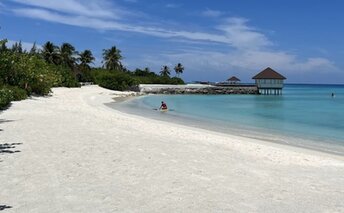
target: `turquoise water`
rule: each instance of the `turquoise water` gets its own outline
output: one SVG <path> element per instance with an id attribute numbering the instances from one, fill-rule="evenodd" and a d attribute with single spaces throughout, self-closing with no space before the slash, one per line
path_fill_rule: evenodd
<path id="1" fill-rule="evenodd" d="M 294 142 L 301 146 L 306 141 L 315 142 L 307 145 L 310 146 L 317 146 L 336 152 L 342 152 L 344 145 L 344 85 L 286 85 L 281 96 L 245 95 L 151 95 L 136 99 L 130 102 L 131 107 L 142 108 L 149 110 L 159 107 L 161 101 L 164 100 L 172 111 L 167 112 L 170 117 L 180 117 L 198 122 L 205 122 L 209 121 L 212 125 L 218 125 L 223 130 L 227 130 L 232 133 L 242 130 L 246 131 L 246 135 L 258 133 L 265 139 L 278 140 L 283 141 L 287 143 Z M 166 115 L 156 112 L 158 117 Z M 331 97 L 331 93 L 335 93 L 335 97 Z"/>

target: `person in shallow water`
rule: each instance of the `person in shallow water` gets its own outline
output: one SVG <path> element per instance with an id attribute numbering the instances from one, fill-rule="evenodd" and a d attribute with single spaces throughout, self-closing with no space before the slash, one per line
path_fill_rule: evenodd
<path id="1" fill-rule="evenodd" d="M 160 110 L 167 110 L 168 108 L 165 102 L 163 101 L 162 100 L 161 105 L 159 109 Z"/>
<path id="2" fill-rule="evenodd" d="M 333 93 L 330 95 L 333 97 L 335 97 L 335 94 Z"/>

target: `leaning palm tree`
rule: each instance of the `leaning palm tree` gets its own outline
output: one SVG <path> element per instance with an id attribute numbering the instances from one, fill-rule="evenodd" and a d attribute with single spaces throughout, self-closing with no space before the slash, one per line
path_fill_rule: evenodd
<path id="1" fill-rule="evenodd" d="M 183 65 L 180 63 L 178 63 L 174 68 L 175 71 L 178 78 L 180 75 L 181 74 L 182 74 L 184 69 Z"/>
<path id="2" fill-rule="evenodd" d="M 42 52 L 41 52 L 43 57 L 46 62 L 57 65 L 58 64 L 61 62 L 59 52 L 59 48 L 53 44 L 54 43 L 48 41 L 43 45 Z"/>
<path id="3" fill-rule="evenodd" d="M 160 75 L 163 76 L 168 77 L 170 74 L 170 68 L 169 67 L 165 65 L 166 66 L 163 66 L 160 72 Z"/>
<path id="4" fill-rule="evenodd" d="M 121 51 L 114 46 L 109 49 L 104 49 L 103 52 L 103 63 L 102 61 L 104 67 L 109 70 L 122 70 L 122 68 L 121 59 L 123 58 L 121 54 Z"/>
<path id="5" fill-rule="evenodd" d="M 76 62 L 76 60 L 75 56 L 77 53 L 74 46 L 68 43 L 63 43 L 60 48 L 60 55 L 62 64 L 63 64 L 69 67 L 73 70 L 75 66 Z"/>
<path id="6" fill-rule="evenodd" d="M 88 70 L 92 69 L 90 68 L 90 64 L 92 64 L 95 59 L 93 56 L 92 52 L 90 50 L 86 50 L 78 54 L 79 58 L 78 59 L 80 62 L 80 66 Z"/>

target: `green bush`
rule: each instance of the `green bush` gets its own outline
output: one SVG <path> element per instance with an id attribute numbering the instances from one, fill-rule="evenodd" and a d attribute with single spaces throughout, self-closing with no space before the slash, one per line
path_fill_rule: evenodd
<path id="1" fill-rule="evenodd" d="M 95 83 L 102 87 L 113 90 L 119 90 L 121 91 L 128 90 L 133 87 L 137 85 L 137 84 L 134 78 L 132 78 L 129 74 L 117 71 L 110 71 L 99 69 L 92 72 L 95 80 Z"/>
<path id="2" fill-rule="evenodd" d="M 11 100 L 15 101 L 18 101 L 26 99 L 28 96 L 26 90 L 20 88 L 15 86 L 4 86 L 3 88 L 11 91 L 12 93 L 12 97 L 13 99 Z"/>
<path id="3" fill-rule="evenodd" d="M 79 54 L 80 58 L 75 58 L 73 54 L 75 48 L 70 45 L 69 52 L 64 48 L 65 51 L 53 51 L 54 53 L 31 51 L 28 53 L 24 51 L 15 51 L 4 47 L 6 40 L 0 40 L 0 85 L 7 85 L 6 87 L 2 86 L 1 106 L 5 106 L 10 100 L 21 100 L 32 94 L 41 95 L 46 95 L 50 92 L 52 87 L 62 86 L 65 87 L 80 87 L 79 82 L 94 82 L 103 87 L 114 90 L 125 90 L 134 89 L 139 84 L 184 84 L 183 80 L 177 77 L 161 76 L 153 72 L 146 68 L 144 70 L 138 69 L 132 72 L 122 66 L 120 62 L 120 57 L 115 61 L 111 62 L 117 64 L 117 70 L 92 69 L 90 65 L 94 59 L 90 51 L 85 54 Z M 47 42 L 45 47 L 58 50 L 51 42 Z M 77 64 L 78 59 L 81 63 Z M 115 55 L 120 53 L 116 51 Z"/>
<path id="4" fill-rule="evenodd" d="M 24 54 L 18 54 L 11 52 L 2 52 L 0 55 L 0 77 L 2 82 L 9 85 L 18 87 L 26 90 L 29 95 L 33 93 L 40 95 L 47 95 L 50 91 L 51 87 L 59 81 L 58 75 L 56 75 L 48 64 L 44 60 L 37 56 L 23 53 Z"/>
<path id="5" fill-rule="evenodd" d="M 10 90 L 5 88 L 1 88 L 0 91 L 0 110 L 2 110 L 6 108 L 11 102 L 13 99 L 13 92 Z"/>
<path id="6" fill-rule="evenodd" d="M 181 84 L 185 84 L 185 83 L 181 78 L 177 77 L 171 77 L 173 78 L 169 78 L 171 79 L 169 80 L 171 84 L 175 84 L 176 85 Z"/>
<path id="7" fill-rule="evenodd" d="M 157 77 L 159 76 L 155 73 L 149 70 L 149 68 L 147 68 L 143 70 L 136 68 L 138 69 L 135 69 L 132 73 L 133 76 L 146 77 Z"/>
<path id="8" fill-rule="evenodd" d="M 36 56 L 28 55 L 23 54 L 20 61 L 17 65 L 17 70 L 22 70 L 24 75 L 22 77 L 19 86 L 27 90 L 29 94 L 33 93 L 39 95 L 46 95 L 50 92 L 52 87 L 60 80 L 58 76 L 45 61 L 40 58 Z"/>
<path id="9" fill-rule="evenodd" d="M 81 66 L 79 66 L 79 73 L 77 74 L 77 78 L 78 82 L 94 82 L 94 80 L 91 70 Z"/>
<path id="10" fill-rule="evenodd" d="M 171 84 L 175 85 L 180 84 L 184 84 L 184 81 L 180 78 L 175 77 L 171 78 L 167 76 L 143 76 L 145 77 L 138 76 L 134 76 L 135 80 L 140 84 Z"/>
<path id="11" fill-rule="evenodd" d="M 1 83 L 6 84 L 14 85 L 18 85 L 18 74 L 14 69 L 14 65 L 18 59 L 18 57 L 16 57 L 16 55 L 8 51 L 1 51 L 0 54 L 0 77 Z"/>
<path id="12" fill-rule="evenodd" d="M 50 65 L 50 69 L 52 69 L 57 77 L 58 80 L 55 82 L 53 86 L 56 87 L 80 87 L 80 84 L 72 73 L 72 72 L 69 67 L 62 66 Z"/>

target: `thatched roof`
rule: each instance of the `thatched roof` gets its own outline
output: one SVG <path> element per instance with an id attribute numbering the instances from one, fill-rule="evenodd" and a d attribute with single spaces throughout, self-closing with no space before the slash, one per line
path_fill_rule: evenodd
<path id="1" fill-rule="evenodd" d="M 286 79 L 286 78 L 274 70 L 269 67 L 259 73 L 252 78 L 255 79 L 279 79 L 283 80 Z"/>
<path id="2" fill-rule="evenodd" d="M 240 81 L 240 79 L 236 78 L 238 77 L 233 76 L 226 81 L 234 81 L 232 82 Z"/>

